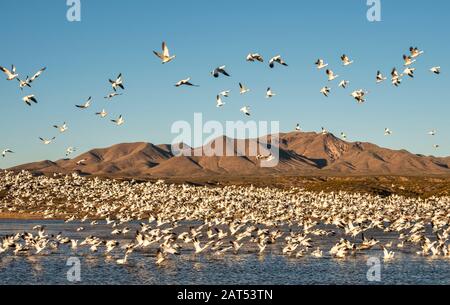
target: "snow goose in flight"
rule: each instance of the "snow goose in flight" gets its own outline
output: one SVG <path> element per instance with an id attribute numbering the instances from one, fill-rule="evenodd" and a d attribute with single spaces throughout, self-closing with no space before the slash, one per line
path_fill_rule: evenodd
<path id="1" fill-rule="evenodd" d="M 414 78 L 414 72 L 416 69 L 417 68 L 412 68 L 408 67 L 404 69 L 403 74 L 408 76 L 412 78 Z"/>
<path id="2" fill-rule="evenodd" d="M 16 72 L 16 68 L 13 64 L 11 70 L 8 69 L 4 67 L 0 66 L 0 70 L 7 76 L 7 80 L 9 81 L 13 80 L 19 76 Z"/>
<path id="3" fill-rule="evenodd" d="M 246 88 L 242 83 L 239 83 L 240 90 L 240 94 L 245 94 L 251 91 L 249 90 L 251 89 Z"/>
<path id="4" fill-rule="evenodd" d="M 369 92 L 362 90 L 364 89 L 358 89 L 360 90 L 353 91 L 351 94 L 352 97 L 355 98 L 358 103 L 364 103 L 365 101 L 364 96 Z"/>
<path id="5" fill-rule="evenodd" d="M 275 64 L 276 63 L 277 63 L 284 66 L 288 66 L 288 64 L 282 59 L 281 55 L 277 55 L 270 59 L 269 64 L 270 68 L 274 68 Z"/>
<path id="6" fill-rule="evenodd" d="M 324 68 L 328 66 L 328 64 L 324 63 L 324 60 L 322 59 L 318 59 L 315 63 L 316 66 L 319 70 Z"/>
<path id="7" fill-rule="evenodd" d="M 66 157 L 68 157 L 76 151 L 76 148 L 72 147 L 68 147 L 66 150 Z"/>
<path id="8" fill-rule="evenodd" d="M 245 106 L 241 108 L 240 111 L 244 113 L 245 115 L 250 116 L 250 108 L 249 106 Z"/>
<path id="9" fill-rule="evenodd" d="M 52 143 L 56 138 L 57 137 L 54 137 L 50 139 L 46 139 L 39 137 L 39 138 L 43 143 L 44 145 L 48 145 Z"/>
<path id="10" fill-rule="evenodd" d="M 45 67 L 41 69 L 37 72 L 29 79 L 29 83 L 31 83 L 35 81 L 46 69 L 46 67 Z"/>
<path id="11" fill-rule="evenodd" d="M 92 97 L 89 97 L 87 101 L 82 105 L 74 105 L 78 108 L 82 109 L 86 109 L 90 107 L 92 102 Z"/>
<path id="12" fill-rule="evenodd" d="M 104 97 L 106 99 L 110 100 L 115 97 L 118 96 L 122 95 L 122 93 L 112 92 L 114 93 L 111 93 Z"/>
<path id="13" fill-rule="evenodd" d="M 19 87 L 22 91 L 25 87 L 27 87 L 31 88 L 29 77 L 27 76 L 25 80 L 21 80 L 21 79 L 17 77 L 16 79 L 17 79 L 19 83 Z"/>
<path id="14" fill-rule="evenodd" d="M 328 97 L 331 90 L 332 89 L 326 86 L 324 87 L 320 90 L 320 94 L 321 92 L 324 96 Z"/>
<path id="15" fill-rule="evenodd" d="M 6 149 L 2 151 L 2 157 L 5 158 L 7 153 L 15 153 L 13 151 L 9 149 Z"/>
<path id="16" fill-rule="evenodd" d="M 350 82 L 346 80 L 343 80 L 339 83 L 339 87 L 343 87 L 341 88 L 346 89 Z"/>
<path id="17" fill-rule="evenodd" d="M 347 135 L 343 132 L 341 132 L 341 137 L 343 140 L 347 140 Z"/>
<path id="18" fill-rule="evenodd" d="M 38 103 L 35 97 L 35 95 L 29 95 L 27 96 L 26 96 L 22 98 L 23 102 L 24 102 L 29 106 L 31 106 L 31 102 L 33 102 L 37 104 Z"/>
<path id="19" fill-rule="evenodd" d="M 351 64 L 355 61 L 351 60 L 350 59 L 346 54 L 345 54 L 344 53 L 341 57 L 341 60 L 344 66 L 352 65 Z"/>
<path id="20" fill-rule="evenodd" d="M 434 136 L 438 133 L 437 132 L 436 130 L 433 130 L 427 133 L 429 134 L 427 135 Z"/>
<path id="21" fill-rule="evenodd" d="M 404 55 L 403 56 L 404 62 L 404 66 L 409 66 L 416 62 L 416 60 L 411 58 L 410 56 Z"/>
<path id="22" fill-rule="evenodd" d="M 219 95 L 225 97 L 229 97 L 230 90 L 225 90 L 227 91 L 223 91 L 219 93 Z"/>
<path id="23" fill-rule="evenodd" d="M 219 67 L 218 67 L 214 69 L 211 73 L 211 75 L 212 75 L 216 78 L 217 78 L 222 74 L 226 76 L 230 77 L 230 74 L 225 70 L 226 66 L 224 65 Z"/>
<path id="24" fill-rule="evenodd" d="M 85 166 L 85 161 L 86 163 L 87 159 L 82 159 L 76 162 L 77 167 L 78 166 Z"/>
<path id="25" fill-rule="evenodd" d="M 161 53 L 154 51 L 153 52 L 155 55 L 161 59 L 162 63 L 163 64 L 171 62 L 172 60 L 176 58 L 176 55 L 171 56 L 168 48 L 166 42 L 162 42 L 162 53 Z"/>
<path id="26" fill-rule="evenodd" d="M 432 146 L 434 147 L 433 148 L 437 149 L 440 148 L 440 145 L 436 144 Z"/>
<path id="27" fill-rule="evenodd" d="M 384 133 L 385 136 L 389 136 L 392 135 L 393 132 L 388 128 L 385 128 Z"/>
<path id="28" fill-rule="evenodd" d="M 376 82 L 377 84 L 380 83 L 384 82 L 387 78 L 388 77 L 382 76 L 384 75 L 380 72 L 382 71 L 377 71 Z"/>
<path id="29" fill-rule="evenodd" d="M 328 70 L 327 68 L 326 73 L 328 77 L 328 81 L 332 81 L 339 77 L 339 75 L 335 75 L 333 71 L 329 69 Z"/>
<path id="30" fill-rule="evenodd" d="M 297 123 L 295 130 L 299 132 L 301 131 L 301 128 L 299 123 Z"/>
<path id="31" fill-rule="evenodd" d="M 118 118 L 119 119 L 111 120 L 111 121 L 117 125 L 119 126 L 124 124 L 125 122 L 125 121 L 122 116 L 121 114 Z"/>
<path id="32" fill-rule="evenodd" d="M 410 47 L 410 54 L 411 58 L 416 58 L 423 54 L 425 52 L 423 51 L 418 49 L 420 48 L 414 47 Z"/>
<path id="33" fill-rule="evenodd" d="M 63 124 L 64 125 L 59 126 L 57 125 L 53 125 L 53 127 L 57 129 L 62 133 L 66 132 L 68 129 L 68 127 L 65 121 Z"/>
<path id="34" fill-rule="evenodd" d="M 429 70 L 433 73 L 439 75 L 441 72 L 441 67 L 439 66 L 435 66 L 437 67 L 433 67 Z"/>
<path id="35" fill-rule="evenodd" d="M 262 56 L 260 54 L 256 53 L 250 53 L 249 55 L 248 53 L 246 60 L 252 62 L 258 61 L 260 62 L 264 62 L 264 60 Z"/>
<path id="36" fill-rule="evenodd" d="M 270 87 L 269 87 L 266 92 L 266 98 L 268 98 L 268 99 L 273 97 L 276 96 L 276 93 L 273 92 Z"/>
<path id="37" fill-rule="evenodd" d="M 397 87 L 401 84 L 402 79 L 399 77 L 403 76 L 399 74 L 396 68 L 393 68 L 392 73 L 391 71 L 392 80 L 392 84 Z"/>
<path id="38" fill-rule="evenodd" d="M 106 117 L 108 113 L 107 113 L 105 109 L 104 108 L 101 112 L 97 112 L 96 115 L 100 116 L 102 118 Z"/>
<path id="39" fill-rule="evenodd" d="M 190 82 L 191 78 L 189 77 L 187 78 L 179 81 L 174 85 L 177 87 L 183 86 L 183 85 L 187 86 L 200 87 L 197 85 L 195 85 Z"/>
<path id="40" fill-rule="evenodd" d="M 117 91 L 117 88 L 121 88 L 123 90 L 125 89 L 123 84 L 123 80 L 121 72 L 114 81 L 110 79 L 109 80 L 114 91 Z"/>
<path id="41" fill-rule="evenodd" d="M 220 95 L 217 95 L 216 100 L 216 107 L 218 108 L 224 106 L 225 104 L 222 100 Z"/>
<path id="42" fill-rule="evenodd" d="M 328 134 L 328 130 L 323 127 L 321 127 L 321 134 L 323 135 L 327 135 Z"/>

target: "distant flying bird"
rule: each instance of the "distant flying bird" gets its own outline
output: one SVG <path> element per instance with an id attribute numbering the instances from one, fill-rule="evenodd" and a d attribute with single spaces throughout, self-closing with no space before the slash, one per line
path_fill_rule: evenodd
<path id="1" fill-rule="evenodd" d="M 322 135 L 327 135 L 328 134 L 328 130 L 323 127 L 321 127 L 321 131 Z"/>
<path id="2" fill-rule="evenodd" d="M 252 62 L 256 61 L 263 62 L 264 62 L 264 60 L 262 56 L 260 54 L 256 53 L 250 53 L 249 55 L 248 53 L 246 60 Z"/>
<path id="3" fill-rule="evenodd" d="M 104 98 L 109 100 L 117 96 L 124 95 L 121 93 L 120 93 L 115 92 L 111 93 L 104 97 Z"/>
<path id="4" fill-rule="evenodd" d="M 111 120 L 111 121 L 115 123 L 115 124 L 119 126 L 124 124 L 125 122 L 121 114 L 118 118 L 119 119 Z"/>
<path id="5" fill-rule="evenodd" d="M 86 109 L 90 107 L 92 102 L 92 97 L 89 97 L 87 101 L 82 105 L 74 105 L 78 108 L 82 109 Z"/>
<path id="6" fill-rule="evenodd" d="M 437 67 L 433 67 L 429 70 L 435 74 L 439 75 L 440 73 L 441 75 L 441 67 L 439 66 L 435 66 Z"/>
<path id="7" fill-rule="evenodd" d="M 109 80 L 114 91 L 117 91 L 117 88 L 121 88 L 123 90 L 125 89 L 123 83 L 122 74 L 120 73 L 114 81 L 110 79 Z"/>
<path id="8" fill-rule="evenodd" d="M 397 87 L 401 84 L 402 79 L 399 77 L 403 76 L 399 74 L 396 68 L 393 68 L 392 73 L 391 71 L 392 80 L 392 84 Z"/>
<path id="9" fill-rule="evenodd" d="M 329 94 L 331 90 L 329 87 L 326 86 L 324 87 L 320 90 L 320 94 L 321 92 L 324 96 L 328 97 Z"/>
<path id="10" fill-rule="evenodd" d="M 301 128 L 299 123 L 297 123 L 295 130 L 297 131 L 301 131 Z"/>
<path id="11" fill-rule="evenodd" d="M 376 82 L 376 83 L 380 83 L 386 80 L 388 78 L 384 76 L 383 75 L 380 71 L 377 71 Z"/>
<path id="12" fill-rule="evenodd" d="M 266 92 L 266 98 L 271 98 L 277 95 L 276 94 L 276 93 L 273 92 L 270 87 L 269 87 Z"/>
<path id="13" fill-rule="evenodd" d="M 249 106 L 245 106 L 241 108 L 240 111 L 244 113 L 245 115 L 250 116 L 250 108 Z"/>
<path id="14" fill-rule="evenodd" d="M 351 94 L 352 97 L 359 103 L 364 103 L 365 101 L 365 95 L 369 92 L 362 90 L 364 89 L 358 89 L 360 90 L 353 91 Z"/>
<path id="15" fill-rule="evenodd" d="M 342 80 L 339 84 L 339 87 L 341 87 L 345 89 L 348 86 L 350 82 L 346 80 Z"/>
<path id="16" fill-rule="evenodd" d="M 341 57 L 341 60 L 344 66 L 352 65 L 351 64 L 355 61 L 351 60 L 350 59 L 346 54 L 345 54 L 344 53 Z"/>
<path id="17" fill-rule="evenodd" d="M 195 85 L 190 82 L 191 78 L 189 76 L 189 78 L 178 81 L 175 85 L 177 87 L 184 86 L 182 85 L 189 86 L 200 87 L 197 85 Z"/>
<path id="18" fill-rule="evenodd" d="M 436 130 L 431 130 L 433 131 L 428 132 L 428 135 L 434 136 L 438 133 L 437 132 Z"/>
<path id="19" fill-rule="evenodd" d="M 83 163 L 87 161 L 86 159 L 82 159 L 76 162 L 77 167 L 78 166 L 82 165 L 82 166 L 86 165 Z"/>
<path id="20" fill-rule="evenodd" d="M 225 97 L 229 97 L 230 90 L 225 90 L 227 91 L 223 91 L 219 93 L 219 95 Z"/>
<path id="21" fill-rule="evenodd" d="M 2 151 L 2 157 L 5 158 L 8 153 L 15 153 L 13 151 L 9 149 L 6 149 Z"/>
<path id="22" fill-rule="evenodd" d="M 410 47 L 410 54 L 411 58 L 416 58 L 424 53 L 425 52 L 420 50 L 416 47 Z"/>
<path id="23" fill-rule="evenodd" d="M 176 56 L 176 55 L 171 56 L 168 48 L 166 42 L 163 42 L 162 45 L 162 53 L 156 52 L 158 51 L 153 51 L 154 54 L 161 59 L 162 63 L 163 64 L 168 63 L 177 57 Z"/>
<path id="24" fill-rule="evenodd" d="M 8 69 L 1 66 L 0 65 L 0 70 L 7 76 L 7 80 L 9 81 L 13 80 L 19 76 L 16 72 L 16 68 L 13 64 L 11 70 L 8 70 Z"/>
<path id="25" fill-rule="evenodd" d="M 318 59 L 315 63 L 316 66 L 319 70 L 324 68 L 328 66 L 328 64 L 324 63 L 324 60 L 322 59 Z"/>
<path id="26" fill-rule="evenodd" d="M 288 64 L 282 59 L 281 55 L 277 55 L 270 59 L 269 64 L 270 68 L 274 68 L 275 64 L 276 63 L 277 63 L 284 66 L 288 66 Z"/>
<path id="27" fill-rule="evenodd" d="M 407 67 L 403 72 L 403 74 L 408 76 L 412 78 L 414 78 L 414 70 L 415 72 L 416 68 L 411 68 Z"/>
<path id="28" fill-rule="evenodd" d="M 40 137 L 39 139 L 43 142 L 44 145 L 48 145 L 52 143 L 56 138 L 57 137 L 54 137 L 48 140 L 49 139 L 45 139 Z"/>
<path id="29" fill-rule="evenodd" d="M 245 94 L 251 91 L 249 90 L 251 89 L 246 88 L 242 83 L 239 83 L 240 90 L 240 94 Z"/>
<path id="30" fill-rule="evenodd" d="M 342 139 L 347 140 L 347 135 L 343 132 L 341 132 L 341 137 Z"/>
<path id="31" fill-rule="evenodd" d="M 389 136 L 392 135 L 393 132 L 388 128 L 385 128 L 384 133 L 385 136 Z"/>
<path id="32" fill-rule="evenodd" d="M 46 69 L 46 67 L 45 67 L 41 69 L 37 72 L 30 78 L 29 83 L 31 83 L 35 81 Z"/>
<path id="33" fill-rule="evenodd" d="M 329 69 L 328 70 L 327 68 L 326 73 L 328 77 L 328 81 L 332 81 L 337 78 L 339 77 L 339 75 L 335 75 L 333 71 Z"/>
<path id="34" fill-rule="evenodd" d="M 100 116 L 102 118 L 106 117 L 108 113 L 104 110 L 106 109 L 104 109 L 100 112 L 97 112 L 96 115 Z"/>
<path id="35" fill-rule="evenodd" d="M 23 103 L 24 102 L 29 106 L 31 106 L 31 102 L 33 102 L 37 104 L 38 103 L 35 97 L 35 95 L 29 95 L 22 98 Z"/>
<path id="36" fill-rule="evenodd" d="M 27 76 L 25 80 L 22 80 L 19 78 L 18 77 L 16 78 L 19 83 L 19 87 L 22 91 L 25 87 L 27 87 L 31 88 L 29 77 Z"/>
<path id="37" fill-rule="evenodd" d="M 404 55 L 403 56 L 404 62 L 404 66 L 409 66 L 416 62 L 416 60 L 411 58 L 410 56 Z"/>
<path id="38" fill-rule="evenodd" d="M 222 100 L 220 95 L 217 95 L 216 100 L 216 105 L 218 108 L 224 106 L 222 105 L 226 105 L 225 104 Z"/>
<path id="39" fill-rule="evenodd" d="M 53 127 L 57 129 L 62 133 L 63 133 L 68 130 L 68 127 L 65 121 L 63 124 L 64 125 L 59 126 L 57 125 L 53 125 Z"/>
<path id="40" fill-rule="evenodd" d="M 68 157 L 76 151 L 76 148 L 72 147 L 68 147 L 66 150 L 66 157 Z"/>
<path id="41" fill-rule="evenodd" d="M 436 144 L 432 146 L 436 149 L 437 149 L 441 146 L 437 144 Z"/>
<path id="42" fill-rule="evenodd" d="M 230 77 L 229 73 L 225 70 L 226 66 L 224 65 L 219 67 L 218 67 L 214 69 L 211 73 L 211 75 L 212 75 L 216 78 L 217 78 L 222 74 L 226 76 Z"/>

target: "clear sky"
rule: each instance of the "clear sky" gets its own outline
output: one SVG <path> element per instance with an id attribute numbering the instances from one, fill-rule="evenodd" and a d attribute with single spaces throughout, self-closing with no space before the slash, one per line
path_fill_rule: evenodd
<path id="1" fill-rule="evenodd" d="M 405 148 L 415 153 L 450 156 L 450 102 L 448 88 L 450 77 L 448 30 L 450 26 L 450 2 L 445 0 L 424 1 L 382 0 L 382 22 L 370 23 L 365 16 L 368 8 L 365 0 L 265 1 L 220 1 L 204 0 L 167 2 L 142 0 L 82 0 L 82 22 L 68 22 L 66 18 L 67 6 L 65 0 L 25 1 L 0 1 L 2 15 L 0 65 L 8 67 L 14 63 L 21 75 L 32 74 L 45 65 L 48 69 L 33 85 L 33 89 L 19 90 L 17 81 L 6 81 L 4 75 L 0 75 L 1 130 L 0 149 L 9 148 L 17 152 L 0 161 L 0 169 L 27 162 L 63 158 L 67 146 L 78 147 L 78 153 L 123 142 L 146 141 L 154 143 L 170 143 L 175 136 L 169 131 L 173 122 L 179 120 L 193 121 L 193 112 L 202 112 L 205 120 L 246 120 L 239 109 L 246 104 L 252 106 L 252 120 L 280 120 L 282 131 L 292 131 L 298 121 L 304 130 L 317 131 L 323 126 L 337 135 L 344 130 L 351 141 L 369 141 L 385 147 L 397 149 Z M 388 82 L 376 86 L 374 79 L 378 68 L 388 77 L 393 66 L 403 70 L 403 56 L 412 44 L 426 51 L 416 65 L 415 80 L 406 79 L 398 89 Z M 335 72 L 351 82 L 348 91 L 337 88 L 337 82 L 328 84 L 324 71 L 318 72 L 313 64 L 318 57 L 325 59 Z M 244 58 L 250 52 L 259 52 L 267 59 L 280 53 L 290 66 L 271 69 L 266 64 L 247 63 Z M 124 95 L 108 102 L 102 98 L 112 90 L 107 78 L 114 78 L 119 72 L 123 72 L 126 89 Z M 160 49 L 162 40 L 167 41 L 177 59 L 163 66 L 151 52 Z M 70 130 L 50 145 L 44 146 L 37 137 L 52 138 L 58 131 L 51 126 L 67 121 Z M 352 89 L 366 88 L 370 93 L 364 105 L 358 105 L 349 95 Z M 215 94 L 226 89 L 233 89 L 224 109 L 215 108 Z M 214 79 L 208 73 L 218 65 L 226 65 L 233 77 Z M 174 88 L 173 83 L 188 76 L 201 88 Z M 26 94 L 35 94 L 40 104 L 28 107 L 20 99 Z M 93 96 L 94 102 L 90 109 L 82 111 L 73 106 Z M 346 52 L 355 62 L 352 66 L 343 68 L 338 57 Z M 122 113 L 127 123 L 120 127 L 114 126 L 109 119 Z M 238 96 L 238 81 L 253 89 L 247 96 Z M 318 91 L 327 84 L 333 88 L 330 98 L 323 97 Z M 278 95 L 269 102 L 263 97 L 269 85 Z M 93 114 L 104 108 L 111 114 L 107 121 L 97 117 Z M 428 69 L 439 64 L 444 72 L 439 76 L 433 75 Z M 386 126 L 395 132 L 391 138 L 382 134 Z M 439 130 L 435 138 L 426 135 L 433 129 Z M 433 144 L 440 144 L 441 148 L 436 151 Z"/>

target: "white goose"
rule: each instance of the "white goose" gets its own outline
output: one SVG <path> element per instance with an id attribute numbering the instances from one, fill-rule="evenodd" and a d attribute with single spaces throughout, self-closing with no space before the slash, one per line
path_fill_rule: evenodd
<path id="1" fill-rule="evenodd" d="M 412 78 L 414 78 L 414 72 L 416 69 L 417 68 L 412 68 L 408 67 L 404 69 L 403 74 L 408 76 Z"/>
<path id="2" fill-rule="evenodd" d="M 31 106 L 31 102 L 33 102 L 37 104 L 38 103 L 35 97 L 35 95 L 28 95 L 22 98 L 23 103 L 24 102 L 29 106 Z"/>
<path id="3" fill-rule="evenodd" d="M 225 104 L 222 100 L 220 95 L 217 95 L 216 100 L 216 107 L 218 108 L 224 106 Z"/>
<path id="4" fill-rule="evenodd" d="M 187 86 L 200 87 L 197 85 L 195 85 L 190 82 L 191 78 L 189 77 L 187 78 L 179 81 L 174 85 L 177 87 L 183 86 L 183 85 Z"/>
<path id="5" fill-rule="evenodd" d="M 301 131 L 301 128 L 299 123 L 297 123 L 295 130 L 299 132 Z"/>
<path id="6" fill-rule="evenodd" d="M 276 63 L 277 63 L 284 66 L 288 66 L 288 64 L 282 59 L 281 55 L 277 55 L 270 59 L 269 64 L 270 68 L 274 68 L 275 64 Z"/>
<path id="7" fill-rule="evenodd" d="M 42 142 L 44 145 L 48 145 L 52 143 L 56 138 L 57 137 L 54 137 L 50 139 L 46 139 L 39 137 L 39 138 Z"/>
<path id="8" fill-rule="evenodd" d="M 41 69 L 37 72 L 29 79 L 29 83 L 31 83 L 35 81 L 46 69 L 46 67 L 45 67 Z"/>
<path id="9" fill-rule="evenodd" d="M 156 52 L 158 51 L 153 51 L 154 54 L 161 59 L 162 63 L 163 64 L 171 62 L 172 60 L 176 58 L 176 55 L 171 56 L 168 48 L 166 42 L 162 42 L 162 53 Z"/>
<path id="10" fill-rule="evenodd" d="M 328 97 L 331 90 L 332 89 L 326 86 L 324 87 L 320 90 L 320 94 L 321 92 L 324 96 Z"/>
<path id="11" fill-rule="evenodd" d="M 249 116 L 251 115 L 250 112 L 250 108 L 249 106 L 245 106 L 243 107 L 239 110 L 245 114 L 245 115 Z"/>
<path id="12" fill-rule="evenodd" d="M 108 114 L 105 109 L 101 109 L 103 110 L 101 112 L 97 112 L 96 115 L 100 116 L 101 118 L 105 118 Z"/>
<path id="13" fill-rule="evenodd" d="M 13 151 L 9 149 L 6 149 L 2 151 L 2 157 L 5 158 L 8 153 L 15 153 Z"/>
<path id="14" fill-rule="evenodd" d="M 0 66 L 0 70 L 7 76 L 7 80 L 9 81 L 13 80 L 19 76 L 16 72 L 16 68 L 13 64 L 11 70 L 8 69 L 4 67 Z"/>
<path id="15" fill-rule="evenodd" d="M 434 66 L 436 67 L 432 67 L 430 70 L 431 72 L 438 75 L 441 74 L 441 67 L 439 66 Z"/>
<path id="16" fill-rule="evenodd" d="M 328 81 L 332 81 L 339 77 L 339 75 L 334 74 L 334 72 L 332 70 L 328 69 L 327 68 L 326 73 L 328 77 Z"/>
<path id="17" fill-rule="evenodd" d="M 416 62 L 416 60 L 411 58 L 410 56 L 404 55 L 403 56 L 404 62 L 404 66 L 409 66 Z"/>
<path id="18" fill-rule="evenodd" d="M 246 60 L 252 62 L 258 61 L 260 62 L 264 62 L 264 60 L 262 56 L 260 54 L 256 53 L 250 53 L 249 55 L 248 53 Z"/>
<path id="19" fill-rule="evenodd" d="M 211 73 L 211 75 L 212 75 L 216 78 L 217 78 L 222 74 L 226 76 L 230 77 L 230 74 L 225 70 L 226 66 L 224 65 L 219 67 L 218 67 L 214 69 Z"/>
<path id="20" fill-rule="evenodd" d="M 230 90 L 227 90 L 220 92 L 219 95 L 225 97 L 229 97 L 229 95 L 231 91 Z"/>
<path id="21" fill-rule="evenodd" d="M 86 109 L 90 107 L 92 102 L 92 97 L 89 97 L 87 101 L 82 105 L 74 105 L 78 108 L 82 109 Z"/>
<path id="22" fill-rule="evenodd" d="M 376 82 L 378 84 L 383 82 L 388 78 L 384 76 L 383 75 L 381 72 L 382 71 L 377 71 Z"/>
<path id="23" fill-rule="evenodd" d="M 120 126 L 124 124 L 125 122 L 125 121 L 122 116 L 121 114 L 117 119 L 112 120 L 110 120 L 118 126 Z"/>
<path id="24" fill-rule="evenodd" d="M 343 87 L 341 88 L 346 89 L 350 82 L 351 81 L 343 80 L 339 83 L 339 87 Z"/>
<path id="25" fill-rule="evenodd" d="M 66 157 L 68 157 L 76 151 L 76 148 L 72 147 L 68 147 L 66 150 Z"/>
<path id="26" fill-rule="evenodd" d="M 117 77 L 116 80 L 113 80 L 109 79 L 109 83 L 110 82 L 112 87 L 114 91 L 117 91 L 117 88 L 121 88 L 123 90 L 125 89 L 123 84 L 123 80 L 121 72 Z"/>
<path id="27" fill-rule="evenodd" d="M 115 97 L 118 96 L 122 95 L 122 93 L 112 92 L 114 93 L 111 93 L 104 97 L 106 99 L 110 100 Z"/>
<path id="28" fill-rule="evenodd" d="M 328 64 L 323 62 L 325 61 L 322 59 L 318 59 L 315 63 L 316 66 L 319 70 L 324 68 L 328 66 Z"/>
<path id="29" fill-rule="evenodd" d="M 393 134 L 393 133 L 389 128 L 385 128 L 384 133 L 385 136 L 389 136 Z"/>
<path id="30" fill-rule="evenodd" d="M 250 90 L 250 89 L 245 87 L 242 83 L 239 83 L 240 90 L 240 94 L 245 94 L 251 91 Z"/>
<path id="31" fill-rule="evenodd" d="M 266 98 L 268 98 L 268 99 L 273 97 L 276 96 L 276 93 L 273 92 L 270 87 L 269 87 L 266 92 Z"/>
<path id="32" fill-rule="evenodd" d="M 420 48 L 414 47 L 410 47 L 410 54 L 411 58 L 416 58 L 423 54 L 425 52 L 423 51 L 418 49 Z"/>
<path id="33" fill-rule="evenodd" d="M 52 126 L 60 131 L 60 133 L 63 133 L 67 131 L 68 129 L 68 127 L 65 121 L 63 124 L 64 125 L 58 126 L 59 125 L 54 125 Z"/>
<path id="34" fill-rule="evenodd" d="M 350 59 L 346 54 L 345 54 L 344 53 L 341 57 L 341 60 L 344 66 L 348 66 L 350 65 L 355 61 L 351 60 Z"/>

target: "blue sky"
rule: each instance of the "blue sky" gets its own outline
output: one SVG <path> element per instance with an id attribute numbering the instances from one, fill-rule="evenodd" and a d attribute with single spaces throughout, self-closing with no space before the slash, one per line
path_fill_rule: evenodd
<path id="1" fill-rule="evenodd" d="M 442 0 L 428 1 L 382 0 L 382 22 L 369 23 L 366 18 L 368 7 L 365 0 L 334 1 L 330 0 L 302 1 L 240 1 L 171 1 L 172 7 L 164 7 L 161 2 L 142 0 L 125 1 L 113 0 L 82 0 L 82 21 L 71 23 L 66 20 L 67 5 L 64 0 L 30 1 L 0 1 L 3 23 L 0 32 L 3 41 L 0 59 L 0 65 L 8 67 L 14 63 L 22 75 L 32 74 L 45 65 L 48 69 L 34 84 L 33 88 L 20 93 L 17 81 L 9 82 L 0 74 L 1 129 L 0 148 L 12 148 L 16 153 L 0 161 L 0 169 L 26 162 L 62 158 L 68 146 L 78 147 L 78 153 L 123 142 L 146 141 L 154 143 L 170 143 L 175 136 L 169 131 L 173 122 L 179 120 L 193 121 L 193 112 L 202 112 L 204 120 L 247 120 L 238 110 L 245 105 L 252 106 L 252 120 L 279 120 L 283 131 L 291 131 L 298 122 L 307 131 L 319 131 L 322 125 L 337 135 L 344 130 L 351 141 L 369 141 L 385 147 L 397 149 L 405 148 L 415 153 L 450 156 L 449 93 L 443 90 L 449 82 L 449 63 L 450 45 L 448 38 L 450 2 Z M 388 76 L 392 67 L 403 68 L 402 56 L 412 44 L 426 51 L 415 66 L 417 74 L 415 80 L 405 79 L 401 87 L 395 88 L 388 82 L 377 86 L 373 80 L 378 69 Z M 317 71 L 313 64 L 318 57 L 324 58 L 335 72 L 351 82 L 349 91 L 337 89 L 337 82 L 329 84 L 323 71 Z M 288 69 L 280 66 L 272 70 L 266 64 L 246 63 L 245 58 L 249 52 L 257 52 L 268 58 L 281 53 L 289 65 Z M 102 97 L 111 91 L 107 78 L 114 78 L 120 71 L 124 74 L 126 94 L 107 103 Z M 178 58 L 168 65 L 162 65 L 151 51 L 159 49 L 164 39 Z M 69 131 L 47 147 L 41 144 L 37 137 L 50 138 L 58 133 L 51 125 L 69 123 Z M 370 90 L 366 104 L 358 105 L 349 95 L 352 88 Z M 218 65 L 227 65 L 232 78 L 213 79 L 208 72 Z M 215 108 L 215 94 L 226 89 L 233 89 L 224 109 Z M 201 88 L 174 88 L 173 83 L 189 75 Z M 20 100 L 25 93 L 37 95 L 39 104 L 29 108 Z M 91 96 L 95 99 L 91 109 L 81 111 L 73 107 Z M 356 61 L 352 66 L 343 68 L 338 59 L 344 52 Z M 122 127 L 113 126 L 109 119 L 120 114 L 124 115 L 126 122 Z M 238 94 L 238 82 L 244 83 L 253 90 L 243 97 Z M 319 89 L 328 84 L 334 89 L 329 99 L 320 95 Z M 268 85 L 279 95 L 269 102 L 264 97 Z M 108 120 L 102 120 L 93 114 L 104 107 L 110 114 Z M 427 70 L 436 65 L 442 66 L 443 74 L 437 77 Z M 383 131 L 386 126 L 394 131 L 393 137 L 384 137 Z M 433 138 L 426 133 L 434 128 L 439 134 Z M 433 143 L 442 145 L 437 152 L 433 147 Z"/>

